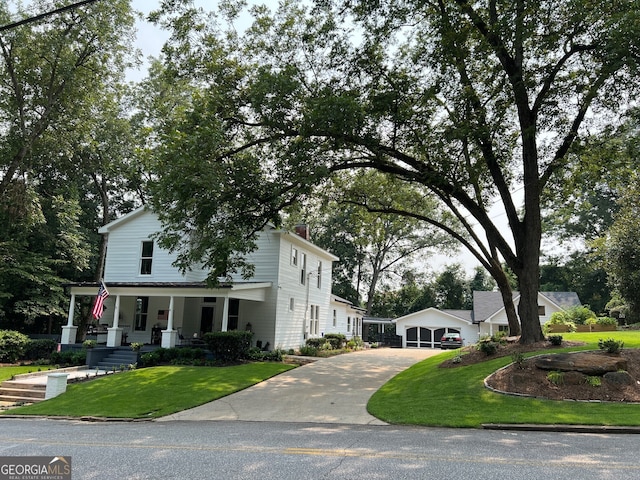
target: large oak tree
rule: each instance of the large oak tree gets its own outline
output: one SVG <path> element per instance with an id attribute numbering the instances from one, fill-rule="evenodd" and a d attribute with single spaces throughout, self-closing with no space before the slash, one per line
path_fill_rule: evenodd
<path id="1" fill-rule="evenodd" d="M 399 0 L 395 1 L 319 0 L 313 5 L 285 0 L 273 14 L 265 7 L 253 7 L 254 22 L 245 30 L 232 26 L 240 17 L 240 2 L 222 2 L 218 15 L 205 16 L 186 1 L 166 2 L 164 11 L 153 17 L 173 31 L 165 50 L 166 73 L 197 88 L 190 105 L 173 112 L 172 121 L 164 123 L 163 148 L 159 151 L 154 202 L 166 226 L 162 242 L 180 252 L 179 262 L 183 268 L 200 261 L 212 268 L 212 278 L 233 268 L 245 268 L 241 254 L 253 248 L 254 233 L 269 221 L 279 222 L 281 209 L 312 193 L 327 177 L 342 170 L 373 169 L 428 188 L 451 213 L 452 224 L 407 206 L 394 212 L 435 224 L 461 242 L 491 274 L 501 291 L 511 331 L 525 344 L 542 340 L 537 304 L 542 223 L 540 199 L 549 181 L 567 165 L 567 154 L 591 118 L 605 118 L 613 124 L 635 88 L 640 34 L 639 1 L 525 0 Z M 518 319 L 504 265 L 517 277 L 520 296 Z M 497 203 L 509 226 L 500 227 L 492 210 Z M 466 236 L 459 233 L 456 224 L 466 227 Z"/>

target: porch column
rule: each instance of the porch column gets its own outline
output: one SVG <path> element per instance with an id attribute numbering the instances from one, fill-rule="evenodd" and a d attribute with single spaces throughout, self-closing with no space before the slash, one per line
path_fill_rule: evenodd
<path id="1" fill-rule="evenodd" d="M 229 304 L 229 300 L 228 296 L 225 296 L 224 299 L 223 303 L 222 322 L 221 331 L 226 332 L 228 329 L 228 318 Z"/>
<path id="2" fill-rule="evenodd" d="M 62 327 L 61 344 L 74 344 L 76 341 L 77 327 L 73 325 L 74 316 L 75 308 L 75 293 L 72 293 L 70 301 L 68 317 L 68 324 Z"/>
<path id="3" fill-rule="evenodd" d="M 107 347 L 116 347 L 121 345 L 122 341 L 122 335 L 123 329 L 119 327 L 120 295 L 117 295 L 115 300 L 114 315 L 113 322 L 113 326 L 107 329 Z"/>
<path id="4" fill-rule="evenodd" d="M 177 332 L 173 327 L 174 309 L 174 297 L 171 295 L 169 304 L 168 319 L 167 329 L 162 331 L 162 335 L 161 346 L 164 348 L 172 348 L 176 346 Z"/>

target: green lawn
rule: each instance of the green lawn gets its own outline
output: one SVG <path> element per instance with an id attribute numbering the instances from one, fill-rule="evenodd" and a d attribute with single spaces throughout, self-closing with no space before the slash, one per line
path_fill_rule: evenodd
<path id="1" fill-rule="evenodd" d="M 95 380 L 69 385 L 65 393 L 57 397 L 28 406 L 8 410 L 3 413 L 27 415 L 82 416 L 89 416 L 119 418 L 155 418 L 167 415 L 212 401 L 248 387 L 295 367 L 286 364 L 265 362 L 226 367 L 202 367 L 164 366 L 140 369 L 106 376 Z"/>
<path id="2" fill-rule="evenodd" d="M 504 423 L 611 425 L 640 425 L 640 405 L 541 400 L 497 394 L 484 388 L 483 379 L 499 368 L 511 362 L 511 357 L 496 358 L 479 364 L 453 368 L 437 368 L 442 361 L 456 355 L 455 351 L 449 351 L 420 362 L 396 376 L 373 395 L 368 404 L 368 409 L 371 414 L 389 423 L 455 427 L 479 427 L 485 423 Z M 562 350 L 597 349 L 598 338 L 623 340 L 626 348 L 640 348 L 640 331 L 582 333 L 562 334 L 565 341 L 587 341 L 587 346 Z"/>
<path id="3" fill-rule="evenodd" d="M 42 366 L 33 365 L 31 366 L 20 366 L 0 367 L 0 382 L 11 379 L 14 375 L 30 373 L 49 370 L 55 367 L 42 365 Z"/>

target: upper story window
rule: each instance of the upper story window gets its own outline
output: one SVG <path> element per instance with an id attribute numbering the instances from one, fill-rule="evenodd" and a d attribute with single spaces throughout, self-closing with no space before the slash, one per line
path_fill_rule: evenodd
<path id="1" fill-rule="evenodd" d="M 321 288 L 322 286 L 322 262 L 320 261 L 318 261 L 317 274 L 317 288 Z"/>
<path id="2" fill-rule="evenodd" d="M 539 305 L 538 308 L 538 315 L 541 316 L 546 316 L 546 310 L 544 305 Z"/>
<path id="3" fill-rule="evenodd" d="M 291 252 L 291 265 L 296 266 L 298 265 L 298 249 L 294 247 L 292 247 Z"/>
<path id="4" fill-rule="evenodd" d="M 140 268 L 140 275 L 150 275 L 152 270 L 152 261 L 154 244 L 153 241 L 142 241 L 142 248 Z"/>
<path id="5" fill-rule="evenodd" d="M 307 274 L 306 269 L 306 254 L 301 252 L 300 255 L 299 262 L 300 260 L 300 283 L 303 285 L 307 284 L 306 283 L 306 278 Z"/>

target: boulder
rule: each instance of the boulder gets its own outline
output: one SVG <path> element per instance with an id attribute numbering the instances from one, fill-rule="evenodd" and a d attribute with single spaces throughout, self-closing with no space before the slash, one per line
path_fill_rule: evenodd
<path id="1" fill-rule="evenodd" d="M 632 376 L 628 372 L 624 371 L 617 371 L 615 372 L 609 372 L 604 375 L 603 378 L 605 381 L 611 384 L 621 386 L 629 385 L 633 385 L 636 383 Z"/>
<path id="2" fill-rule="evenodd" d="M 626 370 L 627 366 L 627 361 L 619 356 L 605 355 L 596 353 L 584 352 L 578 352 L 576 353 L 564 353 L 543 355 L 535 358 L 534 362 L 537 368 L 550 371 L 561 371 L 565 372 L 574 371 L 578 372 L 591 376 L 601 376 L 609 372 L 616 372 L 620 370 Z"/>

